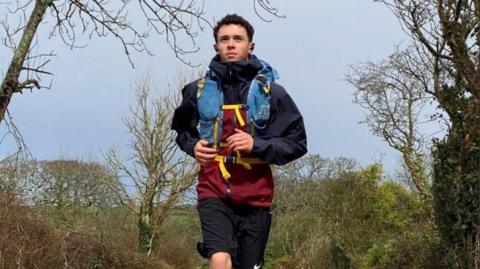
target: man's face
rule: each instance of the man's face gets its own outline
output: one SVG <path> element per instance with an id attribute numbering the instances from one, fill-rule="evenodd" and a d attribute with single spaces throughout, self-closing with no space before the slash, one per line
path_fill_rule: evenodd
<path id="1" fill-rule="evenodd" d="M 220 27 L 217 33 L 217 41 L 215 45 L 217 53 L 220 57 L 222 62 L 233 61 L 238 61 L 245 60 L 248 58 L 252 44 L 254 42 L 250 42 L 245 28 L 239 25 L 233 24 L 228 24 Z"/>

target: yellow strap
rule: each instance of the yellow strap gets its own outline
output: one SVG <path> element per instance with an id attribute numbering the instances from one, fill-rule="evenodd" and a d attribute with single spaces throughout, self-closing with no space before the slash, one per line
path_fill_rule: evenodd
<path id="1" fill-rule="evenodd" d="M 228 143 L 221 142 L 220 145 L 221 148 L 225 148 L 228 147 Z"/>
<path id="2" fill-rule="evenodd" d="M 231 110 L 231 109 L 235 110 L 236 116 L 236 117 L 238 121 L 242 127 L 245 125 L 245 122 L 242 116 L 241 117 L 240 109 L 242 106 L 242 104 L 237 104 L 233 105 L 223 105 L 222 108 L 224 110 Z"/>
<path id="3" fill-rule="evenodd" d="M 245 126 L 245 122 L 242 117 L 240 111 L 241 110 L 236 109 L 235 112 L 238 120 L 240 124 L 240 126 L 243 126 L 241 127 Z"/>
<path id="4" fill-rule="evenodd" d="M 222 109 L 227 110 L 239 109 L 244 105 L 240 104 L 231 104 L 229 105 L 222 105 Z"/>
<path id="5" fill-rule="evenodd" d="M 241 164 L 245 169 L 250 170 L 252 169 L 251 165 L 248 163 L 243 161 L 243 160 L 239 151 L 236 152 L 237 157 L 236 162 L 237 160 L 237 163 Z"/>
<path id="6" fill-rule="evenodd" d="M 264 161 L 257 158 L 245 158 L 241 157 L 237 152 L 237 156 L 234 163 L 242 165 L 245 169 L 250 170 L 252 169 L 251 165 L 260 164 L 265 164 L 269 163 Z M 225 164 L 225 156 L 223 155 L 216 155 L 215 159 L 219 164 L 220 171 L 224 180 L 228 181 L 229 178 L 231 178 L 231 174 L 227 171 Z"/>
<path id="7" fill-rule="evenodd" d="M 269 163 L 258 158 L 246 158 L 242 157 L 238 159 L 237 158 L 236 163 L 241 164 L 248 164 L 252 165 L 261 164 L 267 164 Z"/>
<path id="8" fill-rule="evenodd" d="M 205 78 L 202 78 L 197 84 L 197 98 L 199 98 L 200 97 L 206 82 Z"/>
<path id="9" fill-rule="evenodd" d="M 258 158 L 250 158 L 240 157 L 236 157 L 234 163 L 243 165 L 245 164 L 252 165 L 263 164 L 267 164 L 269 163 Z M 222 155 L 218 155 L 215 157 L 215 161 L 222 162 L 224 162 L 226 156 Z"/>
<path id="10" fill-rule="evenodd" d="M 268 94 L 270 90 L 270 87 L 265 85 L 264 84 L 263 89 L 266 95 L 267 94 Z"/>
<path id="11" fill-rule="evenodd" d="M 214 135 L 214 140 L 213 147 L 216 148 L 217 148 L 218 138 L 218 122 L 217 118 L 215 118 L 214 123 L 214 131 L 213 129 Z"/>
<path id="12" fill-rule="evenodd" d="M 219 166 L 222 176 L 224 179 L 224 180 L 228 181 L 228 180 L 231 176 L 231 175 L 227 170 L 224 163 L 224 156 L 220 155 L 217 155 L 214 160 L 219 162 Z"/>

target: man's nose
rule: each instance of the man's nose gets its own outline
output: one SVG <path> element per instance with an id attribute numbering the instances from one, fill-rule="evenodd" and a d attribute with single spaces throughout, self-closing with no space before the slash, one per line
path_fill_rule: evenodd
<path id="1" fill-rule="evenodd" d="M 229 40 L 227 46 L 229 48 L 234 48 L 235 47 L 234 44 L 235 44 L 233 40 Z"/>

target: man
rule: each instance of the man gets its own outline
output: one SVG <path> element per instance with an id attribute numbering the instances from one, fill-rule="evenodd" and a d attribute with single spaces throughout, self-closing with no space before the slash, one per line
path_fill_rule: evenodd
<path id="1" fill-rule="evenodd" d="M 177 142 L 180 148 L 197 160 L 201 167 L 198 177 L 197 191 L 198 197 L 198 209 L 202 228 L 203 240 L 197 247 L 201 255 L 210 259 L 210 268 L 216 269 L 235 268 L 260 269 L 264 264 L 263 258 L 270 228 L 271 218 L 270 208 L 273 196 L 273 179 L 269 164 L 281 165 L 300 157 L 306 153 L 306 135 L 302 117 L 292 99 L 280 85 L 273 81 L 279 76 L 272 67 L 252 54 L 254 47 L 253 37 L 254 29 L 243 17 L 233 14 L 220 19 L 214 30 L 216 56 L 212 60 L 204 78 L 186 85 L 182 91 L 183 99 L 181 105 L 175 110 L 172 127 L 177 133 Z"/>

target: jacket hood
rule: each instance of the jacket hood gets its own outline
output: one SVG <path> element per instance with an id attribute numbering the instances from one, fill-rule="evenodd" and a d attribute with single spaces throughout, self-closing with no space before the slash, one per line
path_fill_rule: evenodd
<path id="1" fill-rule="evenodd" d="M 237 83 L 241 81 L 251 81 L 263 67 L 261 62 L 255 55 L 251 54 L 249 59 L 243 61 L 223 62 L 220 61 L 220 57 L 218 55 L 214 57 L 211 61 L 209 65 L 209 69 L 214 72 L 216 76 L 218 76 L 223 84 L 228 84 Z"/>

